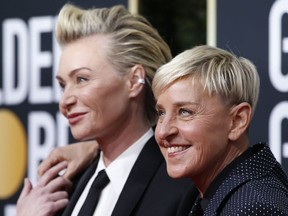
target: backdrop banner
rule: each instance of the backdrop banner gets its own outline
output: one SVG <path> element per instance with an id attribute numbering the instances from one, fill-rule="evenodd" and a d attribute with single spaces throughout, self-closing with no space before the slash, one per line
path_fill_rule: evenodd
<path id="1" fill-rule="evenodd" d="M 216 4 L 216 20 L 216 40 L 217 46 L 231 51 L 238 55 L 243 56 L 253 61 L 257 68 L 260 74 L 261 86 L 260 98 L 250 130 L 251 144 L 261 141 L 268 142 L 276 158 L 284 167 L 288 174 L 288 91 L 288 0 L 243 0 L 239 1 L 223 0 L 218 0 Z"/>
<path id="2" fill-rule="evenodd" d="M 37 167 L 43 158 L 47 157 L 48 153 L 56 146 L 62 146 L 72 141 L 69 129 L 67 123 L 58 111 L 58 103 L 60 92 L 55 76 L 58 65 L 60 50 L 54 36 L 54 27 L 56 16 L 60 9 L 67 1 L 61 0 L 54 1 L 44 0 L 29 0 L 25 1 L 17 0 L 0 1 L 0 19 L 1 25 L 0 42 L 0 63 L 1 67 L 0 72 L 0 174 L 0 216 L 15 216 L 15 204 L 18 198 L 23 185 L 23 181 L 26 176 L 35 184 L 37 180 Z M 69 2 L 84 8 L 91 7 L 109 7 L 117 4 L 121 4 L 127 7 L 127 0 L 73 0 Z"/>

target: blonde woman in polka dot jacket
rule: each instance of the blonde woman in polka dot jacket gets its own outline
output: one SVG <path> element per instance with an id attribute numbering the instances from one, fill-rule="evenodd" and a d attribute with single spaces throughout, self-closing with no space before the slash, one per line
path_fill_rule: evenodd
<path id="1" fill-rule="evenodd" d="M 249 127 L 258 98 L 259 90 L 259 77 L 255 67 L 249 60 L 234 55 L 224 50 L 208 46 L 199 46 L 181 53 L 171 61 L 160 68 L 153 79 L 153 89 L 157 102 L 156 108 L 159 116 L 155 133 L 156 139 L 166 160 L 169 175 L 174 178 L 190 178 L 195 184 L 199 192 L 199 197 L 191 210 L 190 215 L 268 215 L 288 215 L 288 183 L 286 175 L 266 144 L 257 144 L 250 147 L 248 132 Z"/>
<path id="2" fill-rule="evenodd" d="M 234 55 L 224 50 L 208 46 L 199 46 L 178 55 L 170 62 L 160 68 L 153 80 L 153 90 L 157 102 L 156 109 L 158 113 L 158 120 L 155 133 L 156 139 L 166 160 L 168 174 L 173 178 L 190 178 L 195 184 L 199 192 L 199 196 L 195 204 L 191 203 L 191 209 L 190 216 L 213 215 L 221 215 L 225 216 L 236 215 L 288 215 L 288 184 L 287 177 L 281 166 L 276 160 L 268 145 L 261 143 L 250 146 L 248 134 L 248 130 L 258 99 L 260 82 L 256 68 L 249 60 Z M 80 148 L 97 147 L 95 143 L 86 144 L 82 143 L 67 147 L 62 147 L 51 153 L 48 159 L 40 166 L 39 171 L 41 175 L 52 166 L 64 160 L 69 162 L 67 175 L 72 176 L 78 172 L 79 168 L 88 165 L 84 160 L 95 156 L 91 154 L 83 156 L 77 153 Z"/>

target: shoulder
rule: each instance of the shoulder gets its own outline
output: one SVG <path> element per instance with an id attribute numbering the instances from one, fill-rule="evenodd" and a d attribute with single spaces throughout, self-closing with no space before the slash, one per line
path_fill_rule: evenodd
<path id="1" fill-rule="evenodd" d="M 239 205 L 233 206 L 227 206 L 221 211 L 221 215 L 288 215 L 288 212 L 287 207 L 279 205 L 279 204 L 272 203 L 260 202 L 253 201 L 253 202 L 246 203 L 245 205 L 239 207 Z"/>
<path id="2" fill-rule="evenodd" d="M 244 184 L 233 192 L 231 192 L 230 196 L 227 200 L 222 203 L 223 208 L 223 212 L 226 212 L 228 214 L 232 212 L 237 213 L 253 215 L 257 213 L 263 215 L 280 215 L 284 213 L 288 215 L 288 189 L 280 182 L 276 179 L 270 176 L 259 179 L 255 179 L 248 182 Z"/>
<path id="3" fill-rule="evenodd" d="M 280 215 L 284 213 L 288 215 L 288 184 L 287 177 L 280 166 L 275 159 L 269 148 L 266 145 L 260 144 L 253 147 L 253 155 L 234 168 L 227 179 L 222 184 L 218 189 L 207 209 L 212 212 L 217 211 L 224 215 L 240 214 L 255 215 L 256 213 L 260 215 L 264 212 L 269 215 Z"/>

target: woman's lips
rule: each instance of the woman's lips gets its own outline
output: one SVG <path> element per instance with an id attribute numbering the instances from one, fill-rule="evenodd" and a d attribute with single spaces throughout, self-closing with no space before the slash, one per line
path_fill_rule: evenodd
<path id="1" fill-rule="evenodd" d="M 192 146 L 190 145 L 186 146 L 175 146 L 167 147 L 168 154 L 173 154 L 184 151 L 190 147 Z"/>
<path id="2" fill-rule="evenodd" d="M 74 125 L 82 119 L 86 113 L 72 113 L 67 116 L 67 117 L 70 125 Z"/>
<path id="3" fill-rule="evenodd" d="M 174 144 L 166 142 L 164 142 L 162 146 L 163 147 L 167 150 L 168 156 L 176 156 L 176 155 L 184 153 L 185 151 L 191 147 L 193 146 L 190 144 L 175 144 L 174 142 Z"/>

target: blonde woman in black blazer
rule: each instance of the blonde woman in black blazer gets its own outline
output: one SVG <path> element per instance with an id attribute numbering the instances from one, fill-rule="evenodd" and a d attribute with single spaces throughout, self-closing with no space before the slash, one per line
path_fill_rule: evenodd
<path id="1" fill-rule="evenodd" d="M 56 166 L 40 179 L 39 184 L 33 188 L 30 182 L 26 179 L 23 191 L 17 203 L 17 216 L 34 215 L 41 216 L 56 214 L 68 204 L 63 215 L 92 215 L 96 216 L 123 215 L 168 216 L 182 215 L 189 211 L 187 201 L 194 200 L 190 193 L 186 198 L 186 192 L 190 192 L 193 187 L 193 183 L 181 180 L 175 181 L 169 178 L 165 169 L 165 163 L 153 138 L 153 127 L 156 121 L 155 102 L 151 88 L 152 80 L 157 69 L 171 59 L 170 49 L 158 33 L 145 18 L 139 15 L 134 15 L 121 6 L 116 6 L 109 8 L 99 8 L 83 9 L 67 3 L 60 11 L 56 25 L 56 37 L 62 49 L 58 72 L 56 77 L 63 92 L 59 106 L 61 113 L 68 119 L 73 137 L 78 140 L 96 140 L 101 150 L 99 161 L 95 162 L 80 178 L 78 184 L 74 184 L 75 190 L 72 196 L 68 195 L 66 190 L 70 183 L 62 176 L 57 177 L 57 172 L 68 164 Z M 95 201 L 95 195 L 89 192 L 90 186 L 102 169 L 106 171 L 106 186 L 102 191 L 98 205 L 91 208 L 89 214 L 81 212 L 89 210 L 88 206 Z M 86 194 L 92 194 L 92 199 Z M 182 204 L 187 207 L 182 208 Z"/>

